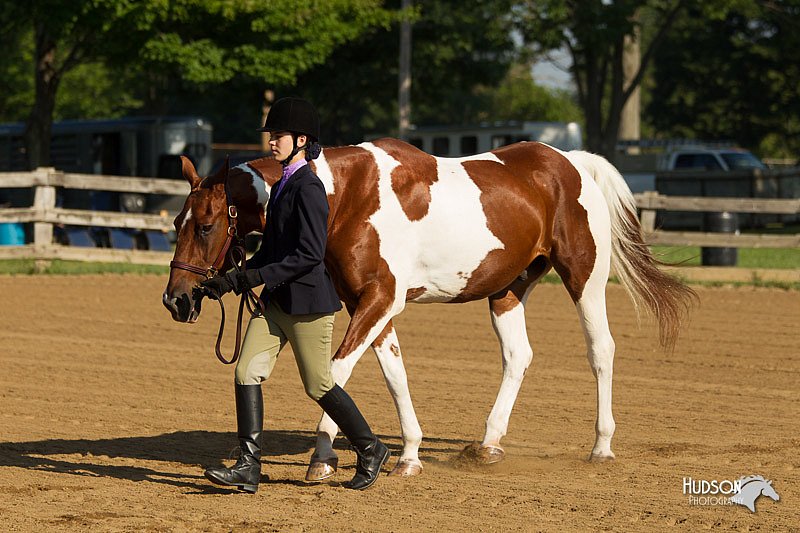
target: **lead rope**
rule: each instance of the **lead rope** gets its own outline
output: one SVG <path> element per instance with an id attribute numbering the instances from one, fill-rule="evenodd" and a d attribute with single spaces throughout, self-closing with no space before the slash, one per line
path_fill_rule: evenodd
<path id="1" fill-rule="evenodd" d="M 224 364 L 233 364 L 238 360 L 241 348 L 241 328 L 245 301 L 252 318 L 256 316 L 265 314 L 265 305 L 252 289 L 242 291 L 238 310 L 234 351 L 230 360 L 225 359 L 221 351 L 221 344 L 223 336 L 225 320 L 225 311 L 222 298 L 218 298 L 221 311 L 221 321 L 215 348 L 216 357 Z M 231 201 L 231 197 L 228 186 L 228 178 L 230 165 L 228 156 L 224 164 L 226 168 L 225 179 L 223 184 L 228 212 L 229 228 L 229 236 L 235 239 L 234 245 L 229 248 L 226 254 L 234 270 L 238 273 L 246 270 L 246 252 L 242 240 L 238 235 L 237 227 L 238 211 Z M 233 232 L 231 236 L 231 227 Z"/>
<path id="2" fill-rule="evenodd" d="M 265 306 L 263 302 L 260 298 L 252 289 L 249 288 L 241 293 L 237 319 L 235 344 L 233 354 L 229 360 L 222 354 L 221 345 L 224 333 L 225 319 L 226 314 L 224 305 L 221 297 L 215 299 L 219 302 L 221 313 L 221 319 L 215 349 L 216 357 L 224 364 L 233 364 L 238 360 L 241 348 L 241 328 L 244 308 L 246 304 L 252 318 L 265 315 Z M 246 252 L 240 241 L 228 249 L 228 257 L 233 267 L 236 272 L 241 272 L 246 270 Z"/>

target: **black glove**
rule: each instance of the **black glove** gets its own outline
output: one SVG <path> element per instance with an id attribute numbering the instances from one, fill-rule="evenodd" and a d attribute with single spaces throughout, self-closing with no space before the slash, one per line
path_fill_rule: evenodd
<path id="1" fill-rule="evenodd" d="M 209 279 L 200 282 L 200 290 L 204 295 L 209 296 L 215 299 L 219 299 L 225 294 L 231 291 L 234 287 L 228 277 L 230 275 L 217 275 Z"/>
<path id="2" fill-rule="evenodd" d="M 225 276 L 232 285 L 234 293 L 238 295 L 248 290 L 264 284 L 258 269 L 250 269 L 239 272 L 230 272 Z"/>

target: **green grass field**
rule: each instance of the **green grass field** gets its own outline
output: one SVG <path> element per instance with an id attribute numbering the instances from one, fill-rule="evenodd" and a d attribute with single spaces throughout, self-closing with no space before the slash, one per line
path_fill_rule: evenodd
<path id="1" fill-rule="evenodd" d="M 744 268 L 793 269 L 800 268 L 800 249 L 743 248 L 738 250 L 738 257 L 737 266 Z M 701 247 L 655 246 L 651 248 L 657 258 L 666 263 L 678 264 L 682 266 L 701 266 Z"/>
<path id="2" fill-rule="evenodd" d="M 0 260 L 0 274 L 76 274 L 123 273 L 146 274 L 168 274 L 169 266 L 151 265 L 140 265 L 121 263 L 102 263 L 56 260 L 44 262 L 37 266 L 36 260 Z"/>

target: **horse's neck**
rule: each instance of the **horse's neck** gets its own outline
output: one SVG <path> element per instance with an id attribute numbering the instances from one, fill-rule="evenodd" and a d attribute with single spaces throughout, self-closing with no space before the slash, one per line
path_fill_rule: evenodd
<path id="1" fill-rule="evenodd" d="M 281 178 L 281 165 L 271 157 L 265 157 L 251 161 L 245 164 L 248 167 L 250 171 L 254 172 L 262 178 L 266 184 L 268 189 Z"/>
<path id="2" fill-rule="evenodd" d="M 241 221 L 246 231 L 262 231 L 264 222 L 264 211 L 272 185 L 280 178 L 280 167 L 273 159 L 264 159 L 256 160 L 257 165 L 250 164 L 246 170 L 240 167 L 234 167 L 228 177 L 233 202 L 237 207 Z"/>
<path id="3" fill-rule="evenodd" d="M 332 215 L 336 212 L 336 199 L 347 195 L 348 189 L 352 189 L 351 194 L 359 195 L 363 186 L 363 179 L 368 179 L 367 170 L 374 166 L 374 156 L 367 151 L 355 146 L 343 146 L 323 149 L 323 158 L 311 162 L 312 168 L 325 185 Z M 262 178 L 269 193 L 271 187 L 281 178 L 281 165 L 272 158 L 263 158 L 247 163 L 249 169 Z M 252 173 L 247 178 L 241 178 L 243 182 L 248 183 L 252 182 Z M 245 170 L 239 169 L 243 174 L 247 174 Z"/>

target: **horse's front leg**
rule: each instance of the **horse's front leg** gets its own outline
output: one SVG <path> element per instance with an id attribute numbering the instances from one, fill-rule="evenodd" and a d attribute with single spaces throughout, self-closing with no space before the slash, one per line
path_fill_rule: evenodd
<path id="1" fill-rule="evenodd" d="M 417 476 L 422 470 L 422 464 L 418 456 L 419 447 L 422 440 L 422 431 L 413 407 L 399 343 L 391 320 L 376 341 L 372 345 L 381 367 L 389 390 L 395 403 L 400 421 L 403 441 L 403 452 L 389 476 Z M 332 445 L 338 431 L 338 426 L 324 413 L 317 428 L 316 448 L 307 472 L 306 479 L 310 481 L 317 481 L 329 478 L 335 473 L 338 462 L 338 457 Z M 358 359 L 352 354 L 349 358 L 333 360 L 332 371 L 335 380 L 341 387 L 347 381 Z"/>

